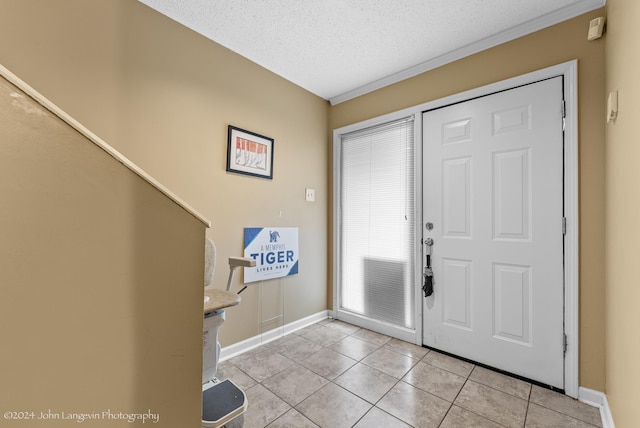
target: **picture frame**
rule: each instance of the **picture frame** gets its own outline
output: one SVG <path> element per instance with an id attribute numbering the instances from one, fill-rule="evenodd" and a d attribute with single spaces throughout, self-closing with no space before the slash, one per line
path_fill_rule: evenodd
<path id="1" fill-rule="evenodd" d="M 230 125 L 228 125 L 227 169 L 226 170 L 230 172 L 268 179 L 273 179 L 274 139 Z"/>

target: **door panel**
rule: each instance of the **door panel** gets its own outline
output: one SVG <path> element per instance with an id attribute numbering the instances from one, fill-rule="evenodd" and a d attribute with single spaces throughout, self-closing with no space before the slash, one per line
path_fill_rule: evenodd
<path id="1" fill-rule="evenodd" d="M 521 266 L 507 265 L 494 263 L 494 282 L 493 286 L 495 311 L 494 312 L 494 337 L 531 346 L 531 324 L 530 320 L 531 312 L 531 266 Z"/>
<path id="2" fill-rule="evenodd" d="M 434 224 L 433 230 L 425 232 L 425 238 L 433 238 L 432 265 L 435 279 L 433 295 L 424 300 L 423 341 L 426 345 L 544 383 L 562 388 L 564 380 L 563 366 L 563 181 L 562 76 L 426 112 L 423 116 L 424 220 Z"/>
<path id="3" fill-rule="evenodd" d="M 530 236 L 531 221 L 530 204 L 530 185 L 531 181 L 530 172 L 530 149 L 522 149 L 493 154 L 494 209 L 493 213 L 494 239 L 521 239 L 528 240 Z"/>
<path id="4" fill-rule="evenodd" d="M 446 259 L 442 259 L 443 273 L 443 281 L 447 283 L 447 288 L 443 290 L 444 294 L 443 297 L 444 313 L 443 322 L 453 327 L 459 327 L 469 330 L 471 327 L 471 290 L 470 286 L 471 274 L 471 261 L 466 260 Z"/>
<path id="5" fill-rule="evenodd" d="M 443 210 L 443 226 L 446 235 L 450 237 L 470 237 L 470 212 L 471 178 L 470 173 L 471 157 L 443 160 L 443 187 L 442 192 L 443 198 L 442 202 Z"/>

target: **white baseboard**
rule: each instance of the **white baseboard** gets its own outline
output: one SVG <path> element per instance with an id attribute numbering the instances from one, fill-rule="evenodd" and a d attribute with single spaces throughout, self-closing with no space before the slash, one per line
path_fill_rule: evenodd
<path id="1" fill-rule="evenodd" d="M 260 334 L 250 338 L 222 348 L 220 355 L 221 362 L 246 352 L 259 346 L 277 339 L 315 323 L 323 320 L 329 317 L 330 312 L 325 310 L 293 322 L 283 326 Z"/>
<path id="2" fill-rule="evenodd" d="M 579 400 L 584 403 L 599 408 L 602 421 L 603 428 L 615 428 L 612 415 L 608 403 L 606 396 L 604 393 L 587 388 L 581 387 L 579 389 Z"/>
<path id="3" fill-rule="evenodd" d="M 609 405 L 607 400 L 606 395 L 602 394 L 604 395 L 603 400 L 603 406 L 600 408 L 603 425 L 603 428 L 615 428 L 615 426 Z"/>

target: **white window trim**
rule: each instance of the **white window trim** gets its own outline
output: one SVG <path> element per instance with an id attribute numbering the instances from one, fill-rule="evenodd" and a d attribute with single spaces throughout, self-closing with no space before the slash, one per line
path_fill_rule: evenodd
<path id="1" fill-rule="evenodd" d="M 332 317 L 341 320 L 363 326 L 369 329 L 422 346 L 422 325 L 418 323 L 422 318 L 422 304 L 420 286 L 414 290 L 415 317 L 414 321 L 415 329 L 396 326 L 380 321 L 372 320 L 366 317 L 344 311 L 339 311 L 341 304 L 338 289 L 341 254 L 340 243 L 340 222 L 341 202 L 340 198 L 341 180 L 341 146 L 342 135 L 402 119 L 414 115 L 414 171 L 421 176 L 421 129 L 422 123 L 421 114 L 416 114 L 415 107 L 395 112 L 334 130 L 333 135 L 333 228 L 333 306 Z M 416 216 L 417 224 L 421 223 L 421 208 L 417 205 L 421 204 L 422 180 L 418 179 L 414 187 L 414 199 L 416 206 Z M 417 228 L 414 232 L 415 258 L 415 267 L 421 266 L 420 250 L 421 246 L 419 242 L 421 231 Z M 420 279 L 420 268 L 416 268 L 414 274 L 414 282 L 419 285 Z"/>

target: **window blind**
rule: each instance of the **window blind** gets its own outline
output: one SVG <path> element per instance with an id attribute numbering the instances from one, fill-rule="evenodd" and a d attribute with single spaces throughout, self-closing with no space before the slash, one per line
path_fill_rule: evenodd
<path id="1" fill-rule="evenodd" d="M 354 313 L 376 320 L 411 329 L 415 328 L 414 254 L 415 200 L 414 124 L 411 117 L 347 134 L 341 135 L 340 208 L 340 241 L 339 276 L 340 310 Z"/>

